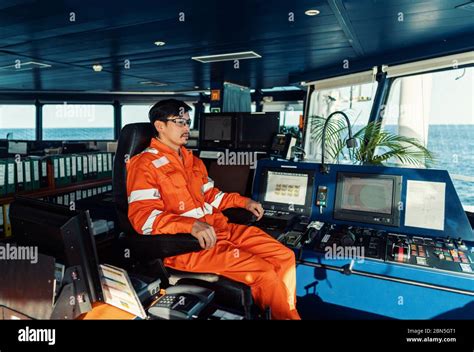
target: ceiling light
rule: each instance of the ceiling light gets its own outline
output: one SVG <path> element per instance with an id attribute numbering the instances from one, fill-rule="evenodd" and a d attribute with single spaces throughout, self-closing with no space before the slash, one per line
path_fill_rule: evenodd
<path id="1" fill-rule="evenodd" d="M 154 81 L 140 81 L 139 84 L 149 86 L 167 86 L 167 84 L 162 82 Z"/>
<path id="2" fill-rule="evenodd" d="M 260 58 L 262 57 L 258 54 L 252 51 L 249 51 L 245 52 L 240 52 L 223 54 L 213 55 L 209 55 L 196 57 L 192 57 L 192 59 L 203 63 L 207 63 L 225 61 L 232 61 L 236 60 L 251 59 Z"/>
<path id="3" fill-rule="evenodd" d="M 29 62 L 25 62 L 25 63 L 21 62 L 18 64 L 11 65 L 5 66 L 0 67 L 0 70 L 15 71 L 23 71 L 35 69 L 41 69 L 53 67 L 51 65 L 47 64 L 30 61 Z"/>
<path id="4" fill-rule="evenodd" d="M 153 43 L 157 46 L 164 46 L 166 43 L 163 41 L 156 41 Z"/>
<path id="5" fill-rule="evenodd" d="M 319 14 L 320 12 L 319 10 L 313 9 L 308 9 L 310 10 L 306 10 L 305 13 L 306 15 L 311 16 L 315 16 Z"/>
<path id="6" fill-rule="evenodd" d="M 199 86 L 195 85 L 197 86 L 194 86 L 194 89 L 199 89 Z"/>
<path id="7" fill-rule="evenodd" d="M 95 72 L 101 72 L 103 70 L 103 66 L 99 64 L 94 64 L 92 67 Z"/>

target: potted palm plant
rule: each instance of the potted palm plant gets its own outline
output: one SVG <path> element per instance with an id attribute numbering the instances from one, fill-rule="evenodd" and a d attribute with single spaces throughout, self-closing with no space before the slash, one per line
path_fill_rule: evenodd
<path id="1" fill-rule="evenodd" d="M 381 121 L 370 122 L 364 127 L 358 130 L 352 137 L 357 140 L 357 146 L 352 149 L 348 149 L 348 155 L 344 154 L 345 148 L 345 140 L 348 133 L 348 129 L 344 120 L 338 117 L 330 120 L 327 124 L 324 143 L 326 147 L 325 156 L 337 163 L 342 159 L 350 159 L 354 164 L 375 165 L 387 165 L 396 161 L 406 165 L 407 164 L 413 165 L 417 167 L 430 167 L 435 161 L 433 154 L 417 139 L 399 135 L 390 131 L 384 130 Z M 309 123 L 311 139 L 317 143 L 322 143 L 323 133 L 323 128 L 327 119 L 320 116 L 311 116 Z"/>

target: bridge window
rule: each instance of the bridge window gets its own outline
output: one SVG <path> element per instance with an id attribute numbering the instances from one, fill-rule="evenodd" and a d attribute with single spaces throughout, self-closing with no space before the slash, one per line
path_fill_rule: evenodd
<path id="1" fill-rule="evenodd" d="M 303 102 L 285 102 L 280 102 L 264 103 L 263 108 L 263 112 L 280 112 L 280 126 L 284 131 L 292 129 L 298 129 L 300 117 L 303 113 Z"/>
<path id="2" fill-rule="evenodd" d="M 0 138 L 3 139 L 26 140 L 35 140 L 36 126 L 36 117 L 35 119 L 36 110 L 35 105 L 15 105 L 0 105 Z"/>
<path id="3" fill-rule="evenodd" d="M 459 196 L 465 207 L 474 210 L 474 138 L 474 107 L 472 100 L 474 93 L 474 67 L 468 67 L 447 70 L 438 72 L 419 74 L 395 79 L 392 85 L 384 116 L 385 129 L 405 136 L 414 137 L 420 141 L 434 154 L 435 160 L 434 164 L 428 167 L 448 170 Z"/>
<path id="4" fill-rule="evenodd" d="M 126 125 L 132 123 L 149 122 L 148 114 L 150 109 L 154 104 L 147 104 L 145 105 L 122 105 L 122 129 Z"/>
<path id="5" fill-rule="evenodd" d="M 131 123 L 144 122 L 149 122 L 148 114 L 150 109 L 155 103 L 150 104 L 140 104 L 142 105 L 134 104 L 128 104 L 122 106 L 122 129 L 126 125 Z M 194 118 L 195 112 L 194 107 L 194 103 L 188 101 L 184 103 L 189 105 L 192 109 L 189 113 L 190 119 L 192 120 L 191 129 L 198 128 L 194 126 Z"/>
<path id="6" fill-rule="evenodd" d="M 86 104 L 48 104 L 43 106 L 43 140 L 114 140 L 114 109 L 112 105 Z"/>
<path id="7" fill-rule="evenodd" d="M 369 82 L 360 84 L 356 83 L 349 85 L 341 86 L 345 81 L 341 78 L 336 78 L 334 83 L 327 83 L 322 86 L 324 87 L 328 85 L 332 87 L 318 89 L 318 82 L 316 82 L 315 90 L 310 97 L 306 135 L 305 142 L 305 150 L 307 154 L 307 158 L 319 162 L 321 159 L 321 131 L 325 120 L 320 118 L 327 118 L 333 111 L 343 111 L 348 117 L 352 126 L 352 130 L 354 134 L 362 128 L 367 125 L 369 118 L 378 84 L 378 82 L 373 80 L 371 73 L 368 73 L 366 78 Z M 326 157 L 329 162 L 336 162 L 339 160 L 348 158 L 347 151 L 345 147 L 342 151 L 343 154 L 338 156 L 336 161 L 329 153 Z M 334 134 L 334 138 L 344 140 L 347 136 L 347 129 L 344 129 L 339 138 Z M 337 115 L 331 119 L 340 119 L 343 115 Z M 330 143 L 327 140 L 327 147 Z"/>

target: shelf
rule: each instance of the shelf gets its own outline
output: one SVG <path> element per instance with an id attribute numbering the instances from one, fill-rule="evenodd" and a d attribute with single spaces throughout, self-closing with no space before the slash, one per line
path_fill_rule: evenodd
<path id="1" fill-rule="evenodd" d="M 80 190 L 90 188 L 106 185 L 112 183 L 112 177 L 96 180 L 88 180 L 72 184 L 62 187 L 53 188 L 51 187 L 30 191 L 26 191 L 20 192 L 0 198 L 0 205 L 7 204 L 11 203 L 16 195 L 23 196 L 28 196 L 36 198 L 54 195 L 57 194 L 72 192 L 76 190 Z"/>

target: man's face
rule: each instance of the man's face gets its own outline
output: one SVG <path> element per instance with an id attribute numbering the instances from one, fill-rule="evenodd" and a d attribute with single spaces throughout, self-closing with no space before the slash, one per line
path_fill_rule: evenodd
<path id="1" fill-rule="evenodd" d="M 190 126 L 186 122 L 190 123 L 190 117 L 188 111 L 181 116 L 177 116 L 169 117 L 167 122 L 161 121 L 155 121 L 154 125 L 158 132 L 160 138 L 173 144 L 179 146 L 185 145 L 188 141 L 189 137 Z"/>

